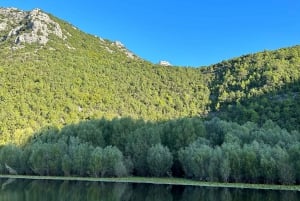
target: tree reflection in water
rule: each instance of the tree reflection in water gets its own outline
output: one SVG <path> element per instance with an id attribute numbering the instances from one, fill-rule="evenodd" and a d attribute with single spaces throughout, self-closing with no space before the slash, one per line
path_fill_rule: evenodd
<path id="1" fill-rule="evenodd" d="M 226 188 L 215 188 L 183 186 L 161 185 L 139 184 L 115 183 L 88 182 L 74 181 L 52 181 L 30 180 L 5 180 L 1 179 L 0 184 L 1 188 L 0 193 L 0 200 L 3 201 L 65 201 L 120 201 L 185 201 L 259 201 L 263 200 L 278 201 L 296 201 L 300 200 L 300 193 L 292 191 L 257 190 L 230 189 Z"/>

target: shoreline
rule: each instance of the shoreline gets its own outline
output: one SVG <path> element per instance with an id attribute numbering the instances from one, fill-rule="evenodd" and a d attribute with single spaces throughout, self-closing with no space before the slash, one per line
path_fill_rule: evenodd
<path id="1" fill-rule="evenodd" d="M 237 183 L 229 183 L 211 182 L 207 182 L 191 180 L 182 178 L 170 178 L 136 177 L 105 178 L 85 177 L 76 177 L 54 176 L 42 176 L 20 175 L 0 175 L 0 179 L 16 179 L 39 180 L 50 180 L 71 181 L 75 181 L 98 182 L 131 183 L 149 184 L 166 185 L 171 185 L 192 186 L 201 187 L 224 188 L 235 188 L 244 189 L 267 190 L 274 190 L 295 191 L 300 191 L 300 185 L 287 185 L 265 184 L 259 184 Z"/>

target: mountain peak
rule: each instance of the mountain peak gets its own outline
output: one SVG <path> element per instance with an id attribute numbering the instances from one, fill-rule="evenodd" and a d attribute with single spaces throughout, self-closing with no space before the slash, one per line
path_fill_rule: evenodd
<path id="1" fill-rule="evenodd" d="M 63 33 L 61 28 L 59 24 L 50 18 L 50 16 L 37 8 L 30 11 L 25 11 L 19 10 L 15 8 L 0 8 L 0 30 L 1 36 L 0 41 L 2 42 L 8 40 L 13 42 L 13 46 L 18 48 L 22 47 L 22 44 L 27 43 L 31 44 L 32 43 L 38 43 L 44 46 L 49 40 L 49 35 L 53 34 L 62 39 L 66 39 L 67 38 Z"/>

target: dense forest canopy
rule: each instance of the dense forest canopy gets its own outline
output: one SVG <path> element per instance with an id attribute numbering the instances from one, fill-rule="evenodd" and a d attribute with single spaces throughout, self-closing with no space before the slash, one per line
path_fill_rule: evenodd
<path id="1" fill-rule="evenodd" d="M 214 118 L 208 121 L 204 121 L 197 117 L 152 123 L 128 118 L 108 120 L 104 119 L 87 121 L 76 124 L 69 125 L 61 129 L 49 128 L 36 133 L 25 146 L 7 145 L 0 150 L 0 173 L 9 173 L 8 165 L 20 174 L 79 176 L 90 176 L 99 177 L 135 175 L 140 176 L 171 176 L 184 177 L 207 181 L 266 183 L 294 184 L 300 182 L 299 168 L 300 146 L 300 133 L 296 131 L 289 132 L 269 120 L 261 126 L 251 122 L 241 125 Z"/>
<path id="2" fill-rule="evenodd" d="M 300 46 L 292 47 L 246 55 L 205 67 L 194 68 L 156 65 L 146 61 L 133 54 L 120 43 L 107 40 L 84 33 L 68 23 L 49 15 L 52 23 L 61 29 L 61 37 L 56 36 L 52 29 L 47 43 L 21 43 L 10 34 L 29 34 L 34 26 L 27 20 L 18 22 L 25 27 L 14 32 L 7 32 L 13 24 L 7 24 L 8 29 L 0 29 L 0 120 L 0 157 L 1 173 L 6 173 L 5 163 L 23 174 L 54 175 L 109 176 L 135 175 L 158 176 L 181 176 L 211 181 L 223 181 L 277 183 L 300 183 L 298 159 L 300 150 L 299 141 L 300 119 Z M 5 22 L 5 16 L 0 14 L 0 19 Z"/>

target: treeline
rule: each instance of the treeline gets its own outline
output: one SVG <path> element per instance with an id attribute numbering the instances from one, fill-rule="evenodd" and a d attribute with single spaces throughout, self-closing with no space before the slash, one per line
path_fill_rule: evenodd
<path id="1" fill-rule="evenodd" d="M 228 122 L 215 118 L 205 121 L 198 118 L 186 118 L 155 123 L 128 118 L 109 120 L 104 119 L 87 121 L 67 126 L 60 130 L 55 128 L 47 128 L 38 133 L 25 145 L 21 147 L 10 145 L 3 146 L 0 151 L 0 174 L 8 173 L 6 166 L 13 168 L 20 174 L 82 176 L 93 176 L 98 177 L 134 175 L 139 176 L 168 176 L 185 177 L 203 181 L 266 183 L 294 184 L 300 182 L 300 134 L 296 131 L 289 132 L 281 128 L 271 121 L 265 122 L 261 127 L 254 123 L 249 122 L 242 125 L 236 123 Z"/>

